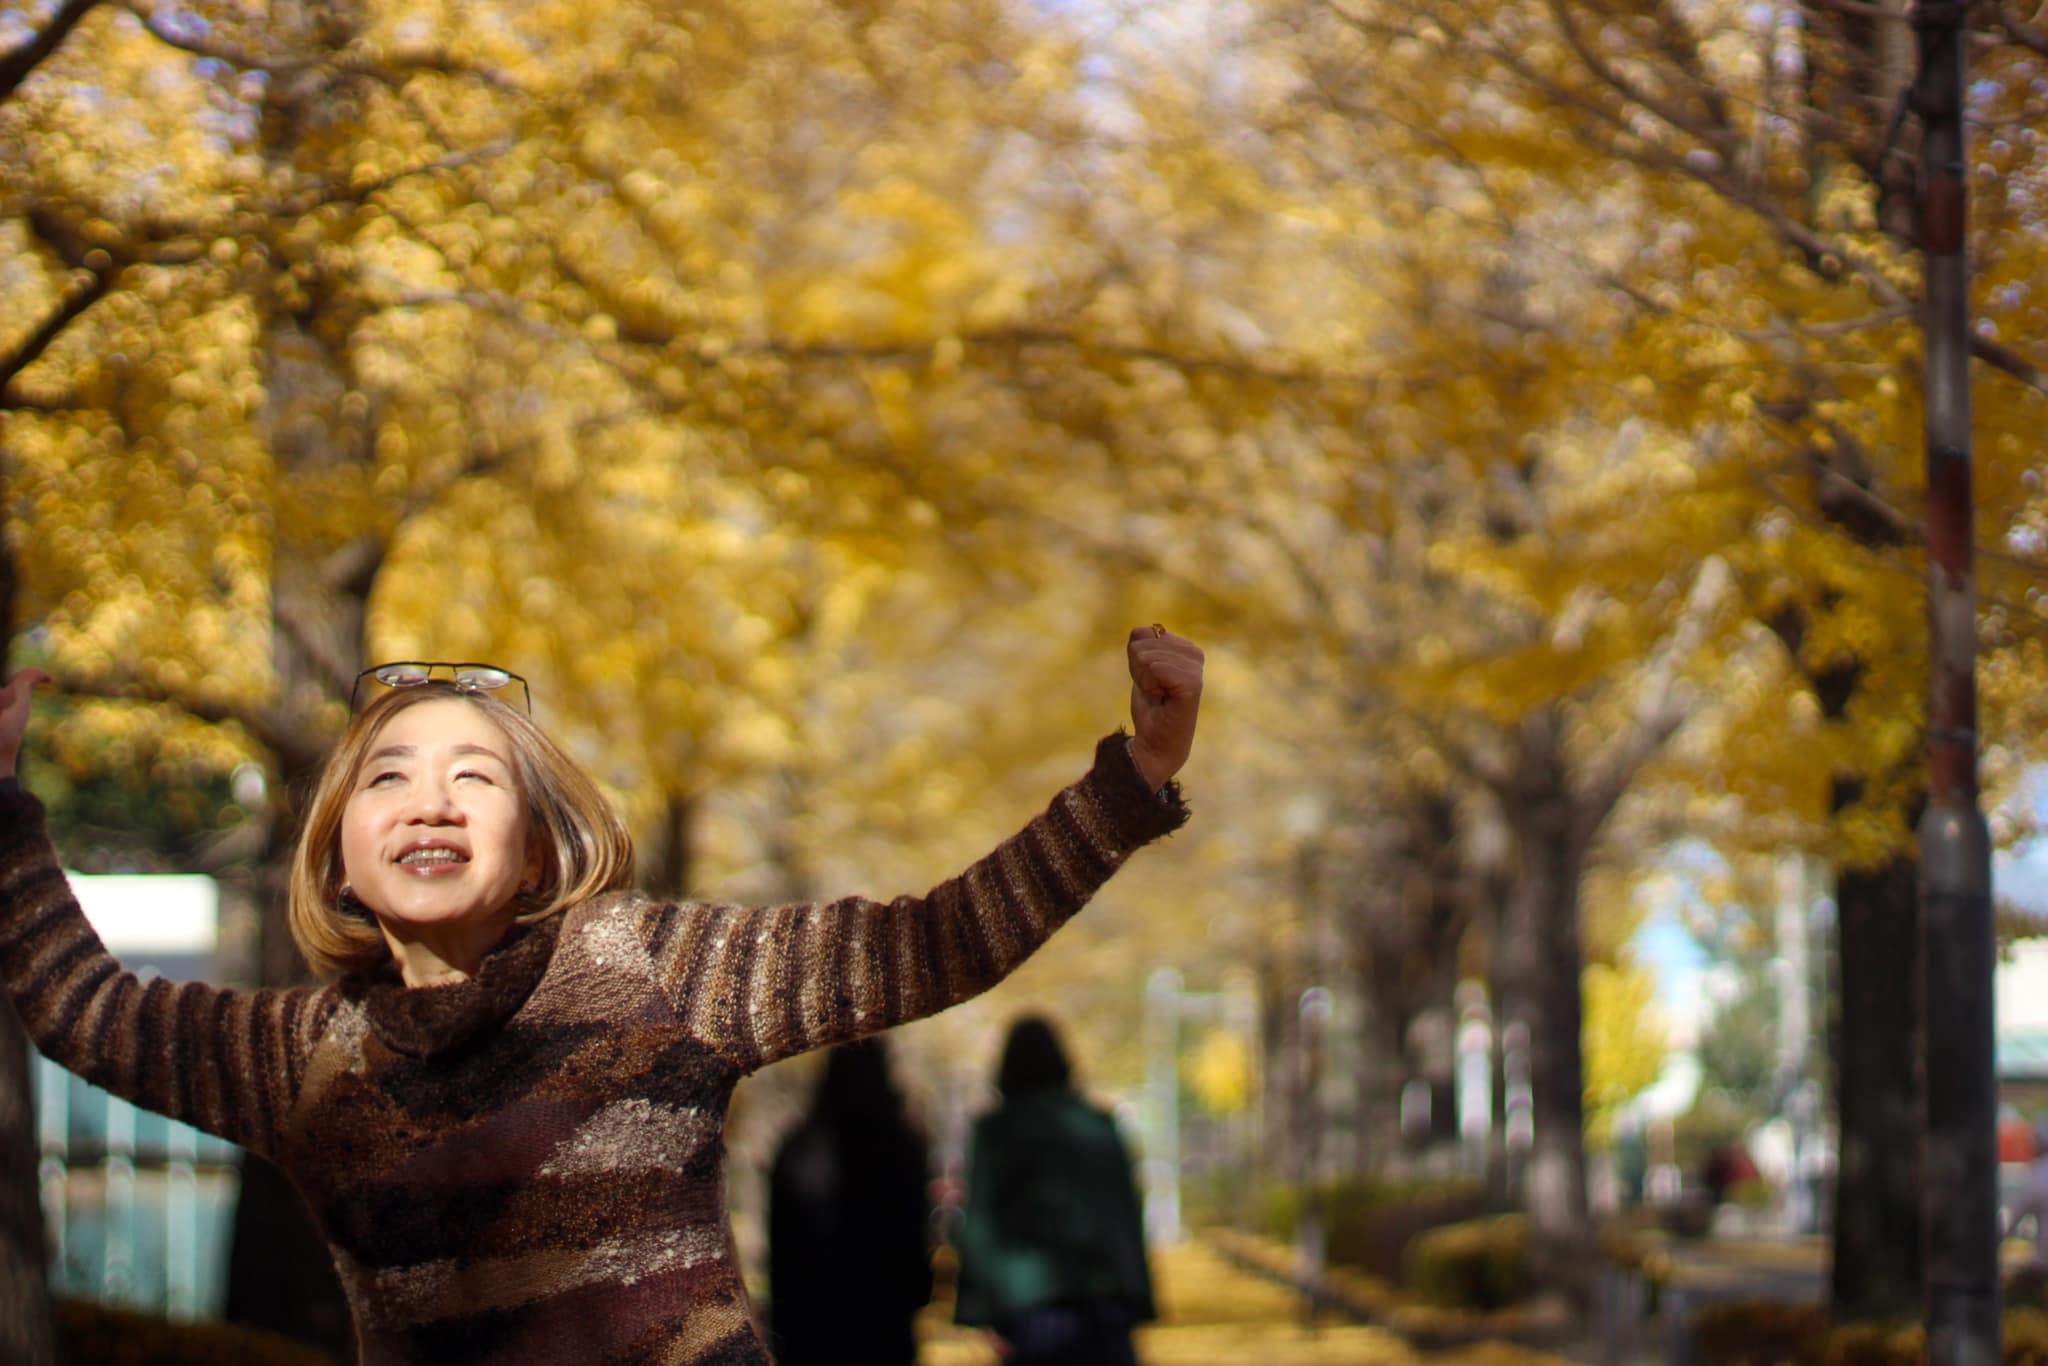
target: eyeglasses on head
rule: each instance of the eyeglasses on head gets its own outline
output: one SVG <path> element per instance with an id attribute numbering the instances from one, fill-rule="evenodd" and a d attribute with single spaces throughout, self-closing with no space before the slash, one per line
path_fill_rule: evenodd
<path id="1" fill-rule="evenodd" d="M 350 701 L 351 715 L 356 711 L 363 684 L 366 678 L 392 690 L 434 684 L 451 687 L 458 691 L 481 694 L 497 692 L 517 683 L 522 699 L 523 709 L 531 715 L 531 699 L 527 681 L 521 676 L 499 666 L 483 662 L 417 661 L 391 661 L 365 668 L 355 678 Z"/>

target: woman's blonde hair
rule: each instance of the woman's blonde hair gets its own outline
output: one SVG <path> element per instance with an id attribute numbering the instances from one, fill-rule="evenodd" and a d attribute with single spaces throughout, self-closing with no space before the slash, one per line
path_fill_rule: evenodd
<path id="1" fill-rule="evenodd" d="M 314 789 L 293 857 L 287 917 L 295 942 L 312 969 L 325 978 L 371 969 L 388 957 L 389 947 L 372 916 L 343 906 L 344 871 L 339 833 L 360 765 L 384 727 L 404 709 L 429 701 L 457 698 L 477 708 L 507 735 L 516 779 L 527 806 L 529 839 L 538 849 L 542 864 L 536 892 L 521 897 L 520 923 L 539 920 L 597 894 L 632 884 L 634 856 L 631 836 L 609 801 L 568 755 L 523 713 L 491 697 L 437 682 L 395 689 L 371 702 L 356 717 L 327 762 Z"/>

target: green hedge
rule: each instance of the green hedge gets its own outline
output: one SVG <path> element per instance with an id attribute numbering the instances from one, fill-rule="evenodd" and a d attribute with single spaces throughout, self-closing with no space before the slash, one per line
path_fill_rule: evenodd
<path id="1" fill-rule="evenodd" d="M 1529 1225 L 1525 1215 L 1511 1214 L 1447 1225 L 1422 1233 L 1408 1245 L 1405 1282 L 1411 1291 L 1435 1304 L 1451 1308 L 1490 1311 L 1516 1304 L 1535 1291 L 1528 1260 Z"/>
<path id="2" fill-rule="evenodd" d="M 1395 1183 L 1356 1177 L 1319 1186 L 1314 1191 L 1323 1220 L 1326 1258 L 1331 1264 L 1355 1269 L 1393 1281 L 1401 1279 L 1407 1248 L 1416 1237 L 1429 1229 L 1470 1219 L 1484 1209 L 1483 1192 L 1476 1182 L 1465 1180 Z M 1264 1195 L 1260 1232 L 1287 1243 L 1296 1239 L 1306 1202 L 1301 1187 L 1292 1184 L 1268 1188 Z"/>
<path id="3" fill-rule="evenodd" d="M 1692 1316 L 1689 1324 L 1702 1366 L 1900 1366 L 1920 1366 L 1925 1357 L 1923 1328 L 1916 1322 L 1830 1326 L 1825 1307 L 1766 1301 L 1736 1301 L 1704 1308 Z M 2048 1366 L 2048 1311 L 2016 1307 L 2005 1312 L 2003 1361 L 2006 1366 Z"/>
<path id="4" fill-rule="evenodd" d="M 67 1366 L 341 1366 L 337 1359 L 318 1349 L 269 1332 L 215 1322 L 179 1322 L 83 1300 L 59 1299 L 53 1305 L 59 1360 Z"/>

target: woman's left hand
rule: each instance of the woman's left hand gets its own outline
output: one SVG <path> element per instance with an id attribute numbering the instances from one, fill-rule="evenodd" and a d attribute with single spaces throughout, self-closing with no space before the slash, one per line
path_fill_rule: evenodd
<path id="1" fill-rule="evenodd" d="M 1191 753 L 1203 683 L 1204 652 L 1192 642 L 1166 631 L 1162 625 L 1135 627 L 1126 646 L 1132 682 L 1131 703 L 1134 735 L 1130 753 L 1140 773 L 1157 790 L 1180 771 Z"/>

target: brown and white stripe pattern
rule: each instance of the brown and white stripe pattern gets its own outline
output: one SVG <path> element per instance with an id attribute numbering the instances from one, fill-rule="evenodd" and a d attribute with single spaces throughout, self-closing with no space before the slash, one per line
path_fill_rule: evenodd
<path id="1" fill-rule="evenodd" d="M 44 828 L 40 803 L 16 792 L 0 796 L 0 978 L 37 1047 L 88 1080 L 143 1107 L 170 1115 L 268 1156 L 276 1156 L 280 1122 L 298 1088 L 305 1060 L 337 1004 L 332 990 L 242 991 L 155 979 L 145 982 L 119 968 L 79 909 Z"/>
<path id="2" fill-rule="evenodd" d="M 929 1015 L 978 994 L 1009 973 L 1068 919 L 1136 848 L 1178 827 L 1187 817 L 1176 786 L 1155 795 L 1137 774 L 1121 734 L 1103 740 L 1090 776 L 1062 792 L 1042 815 L 973 866 L 924 895 L 881 903 L 859 898 L 765 909 L 700 905 L 647 907 L 645 936 L 664 990 L 694 1032 L 745 1070 Z"/>
<path id="3" fill-rule="evenodd" d="M 44 1051 L 109 1089 L 276 1157 L 295 1177 L 321 1220 L 353 1302 L 365 1362 L 766 1363 L 733 1257 L 723 1183 L 722 1123 L 734 1084 L 748 1071 L 793 1053 L 858 1037 L 944 1008 L 994 984 L 1058 928 L 1133 850 L 1185 820 L 1176 790 L 1155 796 L 1136 774 L 1120 736 L 1103 741 L 1094 769 L 1025 829 L 963 874 L 918 897 L 751 910 L 607 896 L 505 942 L 472 981 L 419 993 L 352 984 L 282 993 L 140 983 L 108 958 L 67 892 L 32 799 L 0 795 L 0 974 Z"/>

